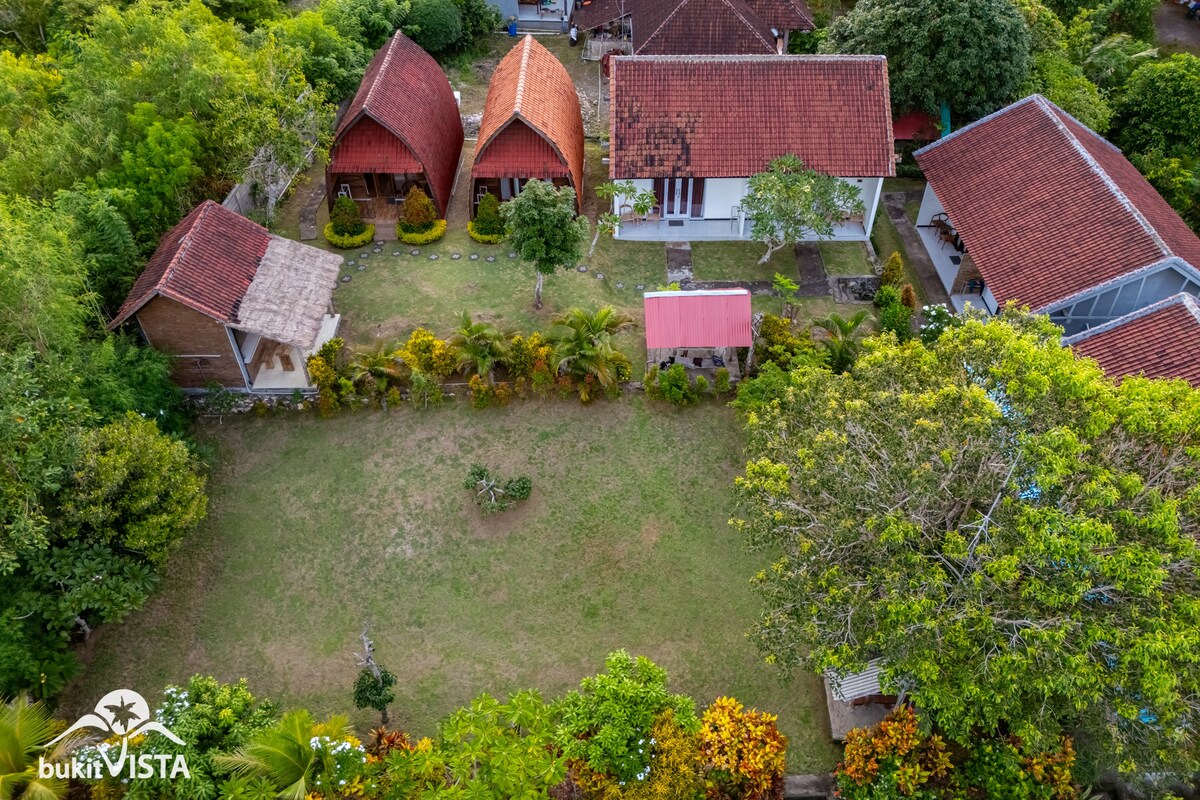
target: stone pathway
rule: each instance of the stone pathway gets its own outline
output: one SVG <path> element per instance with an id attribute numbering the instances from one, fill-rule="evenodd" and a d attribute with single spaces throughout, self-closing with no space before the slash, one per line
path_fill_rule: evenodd
<path id="1" fill-rule="evenodd" d="M 908 257 L 909 264 L 920 279 L 928 305 L 941 304 L 950 305 L 950 299 L 922 242 L 916 229 L 906 216 L 904 206 L 908 197 L 906 193 L 889 193 L 883 195 L 886 212 L 898 231 Z"/>
<path id="2" fill-rule="evenodd" d="M 820 297 L 829 296 L 831 292 L 829 279 L 825 269 L 818 244 L 814 242 L 798 243 L 795 247 L 799 288 L 796 294 L 801 297 Z"/>
<path id="3" fill-rule="evenodd" d="M 694 276 L 692 265 L 691 246 L 690 242 L 666 242 L 666 268 L 668 284 L 678 282 L 682 286 L 686 284 L 690 287 L 694 282 Z"/>
<path id="4" fill-rule="evenodd" d="M 318 235 L 316 219 L 319 208 L 326 201 L 325 182 L 323 177 L 308 189 L 308 195 L 299 213 L 300 231 L 300 239 L 304 241 L 315 240 Z"/>

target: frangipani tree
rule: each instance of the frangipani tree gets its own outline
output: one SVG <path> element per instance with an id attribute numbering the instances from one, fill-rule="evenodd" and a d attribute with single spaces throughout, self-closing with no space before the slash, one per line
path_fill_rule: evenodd
<path id="1" fill-rule="evenodd" d="M 748 191 L 741 203 L 751 224 L 751 237 L 768 247 L 759 264 L 766 264 L 775 252 L 790 244 L 796 243 L 811 235 L 826 239 L 833 235 L 835 223 L 846 213 L 865 214 L 865 206 L 856 187 L 838 178 L 806 168 L 802 160 L 792 154 L 773 160 L 767 171 L 750 177 Z"/>

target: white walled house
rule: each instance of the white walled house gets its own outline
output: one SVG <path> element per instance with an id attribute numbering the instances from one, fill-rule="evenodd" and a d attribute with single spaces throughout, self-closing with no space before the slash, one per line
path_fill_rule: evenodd
<path id="1" fill-rule="evenodd" d="M 1070 338 L 1098 326 L 1106 326 L 1176 295 L 1200 295 L 1200 240 L 1118 149 L 1040 95 L 1032 95 L 915 152 L 929 183 L 917 219 L 917 229 L 958 312 L 968 304 L 994 313 L 1011 300 L 1050 316 Z"/>
<path id="2" fill-rule="evenodd" d="M 624 218 L 616 237 L 629 240 L 735 240 L 748 238 L 750 226 L 741 207 L 750 176 L 765 171 L 773 159 L 790 154 L 800 157 L 808 168 L 839 177 L 858 188 L 864 214 L 846 214 L 835 222 L 834 240 L 867 241 L 881 197 L 883 178 L 896 174 L 886 60 L 883 56 L 632 56 L 613 58 L 611 70 L 611 122 L 610 177 L 617 182 L 628 180 L 656 195 L 656 207 L 645 219 L 630 214 L 617 197 L 613 211 Z"/>

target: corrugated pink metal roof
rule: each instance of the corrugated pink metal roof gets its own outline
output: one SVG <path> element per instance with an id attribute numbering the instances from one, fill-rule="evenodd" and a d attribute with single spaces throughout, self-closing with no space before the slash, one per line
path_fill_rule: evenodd
<path id="1" fill-rule="evenodd" d="M 647 349 L 697 347 L 749 347 L 752 342 L 751 319 L 751 295 L 746 289 L 727 290 L 675 291 L 645 293 L 644 301 Z"/>

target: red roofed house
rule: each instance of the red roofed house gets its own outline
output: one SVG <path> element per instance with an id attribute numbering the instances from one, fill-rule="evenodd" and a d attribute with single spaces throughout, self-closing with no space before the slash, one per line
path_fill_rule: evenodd
<path id="1" fill-rule="evenodd" d="M 663 369 L 680 362 L 691 371 L 711 372 L 720 367 L 728 368 L 732 380 L 739 378 L 737 348 L 751 346 L 753 338 L 751 322 L 751 294 L 745 289 L 725 290 L 671 291 L 645 293 L 644 303 L 647 356 L 647 367 L 658 366 Z"/>
<path id="2" fill-rule="evenodd" d="M 659 203 L 648 221 L 620 226 L 618 238 L 648 240 L 735 240 L 748 238 L 749 230 L 740 204 L 747 191 L 749 177 L 765 171 L 773 159 L 790 154 L 800 157 L 809 168 L 839 177 L 857 188 L 867 213 L 858 217 L 848 214 L 835 226 L 835 240 L 864 241 L 869 238 L 884 178 L 896 175 L 886 58 L 882 56 L 631 56 L 612 59 L 610 177 L 615 181 L 632 180 L 639 188 L 653 191 Z"/>
<path id="3" fill-rule="evenodd" d="M 342 258 L 323 250 L 270 234 L 262 227 L 212 201 L 205 201 L 165 235 L 109 327 L 114 329 L 134 318 L 148 344 L 174 357 L 172 379 L 183 389 L 200 390 L 214 382 L 231 390 L 258 393 L 287 393 L 313 390 L 305 369 L 306 358 L 335 335 L 341 318 L 331 312 L 331 300 Z"/>
<path id="4" fill-rule="evenodd" d="M 491 78 L 477 142 L 472 172 L 472 217 L 482 195 L 490 192 L 503 201 L 514 197 L 527 180 L 537 179 L 553 182 L 557 186 L 570 186 L 575 190 L 578 210 L 582 208 L 584 137 L 580 105 L 573 81 L 559 60 L 531 36 L 527 36 L 499 62 Z"/>
<path id="5" fill-rule="evenodd" d="M 357 202 L 366 220 L 396 220 L 404 197 L 413 185 L 421 187 L 432 199 L 440 215 L 444 218 L 457 171 L 464 135 L 456 98 L 444 73 L 428 52 L 398 32 L 375 54 L 353 99 L 337 129 L 326 173 L 327 198 L 330 209 L 338 196 L 349 196 Z"/>
<path id="6" fill-rule="evenodd" d="M 786 52 L 790 31 L 811 31 L 814 27 L 811 13 L 804 0 L 585 0 L 573 14 L 572 22 L 590 34 L 584 50 L 584 59 L 597 59 L 610 52 L 639 55 L 707 55 L 772 54 Z"/>
<path id="7" fill-rule="evenodd" d="M 1150 378 L 1183 378 L 1195 388 L 1200 388 L 1200 302 L 1191 294 L 1180 293 L 1144 308 L 1063 339 L 1077 354 L 1095 359 L 1106 373 L 1115 378 L 1140 375 Z"/>
<path id="8" fill-rule="evenodd" d="M 1063 327 L 1068 338 L 1143 309 L 1180 292 L 1200 295 L 1200 240 L 1118 149 L 1043 97 L 1034 94 L 918 150 L 915 155 L 929 182 L 917 219 L 919 232 L 957 311 L 969 303 L 993 313 L 1010 300 L 1026 304 Z"/>

